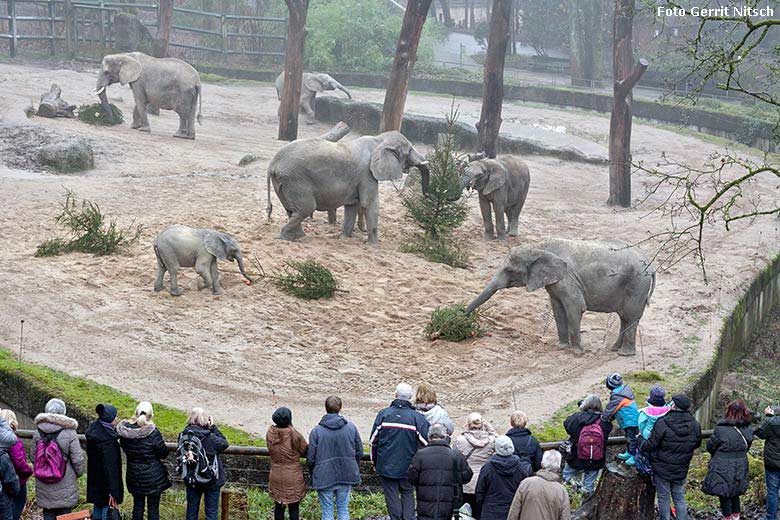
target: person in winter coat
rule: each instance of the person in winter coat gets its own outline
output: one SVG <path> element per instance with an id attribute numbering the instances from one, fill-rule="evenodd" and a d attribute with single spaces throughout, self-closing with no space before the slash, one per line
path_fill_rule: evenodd
<path id="1" fill-rule="evenodd" d="M 534 471 L 535 472 L 541 469 L 542 451 L 540 444 L 527 427 L 528 417 L 523 411 L 515 411 L 510 417 L 510 429 L 506 434 L 512 441 L 515 449 L 514 453 L 519 457 L 525 457 L 530 461 Z"/>
<path id="2" fill-rule="evenodd" d="M 751 415 L 744 401 L 736 400 L 728 404 L 724 418 L 717 423 L 712 436 L 707 444 L 707 450 L 712 455 L 702 489 L 705 494 L 719 497 L 722 513 L 726 520 L 740 520 L 740 496 L 747 491 L 749 484 L 749 468 L 747 454 L 753 440 L 753 432 L 750 426 Z"/>
<path id="3" fill-rule="evenodd" d="M 556 451 L 548 451 L 543 454 L 542 469 L 532 476 L 523 480 L 517 489 L 506 520 L 571 520 L 570 502 L 567 490 L 560 482 L 559 473 L 562 460 L 561 454 Z"/>
<path id="4" fill-rule="evenodd" d="M 477 509 L 476 496 L 476 487 L 481 469 L 487 461 L 494 453 L 494 443 L 497 436 L 495 429 L 480 414 L 475 412 L 469 415 L 464 431 L 455 441 L 454 448 L 464 455 L 473 473 L 473 478 L 464 484 L 463 489 L 464 501 L 470 505 L 473 511 Z"/>
<path id="5" fill-rule="evenodd" d="M 645 440 L 649 439 L 654 426 L 658 419 L 662 417 L 668 413 L 670 409 L 665 400 L 666 394 L 665 390 L 659 386 L 652 386 L 649 392 L 649 396 L 647 402 L 648 406 L 639 411 L 638 426 L 640 437 Z"/>
<path id="6" fill-rule="evenodd" d="M 630 466 L 634 466 L 637 447 L 638 423 L 639 413 L 634 394 L 629 386 L 625 384 L 621 375 L 617 373 L 612 373 L 606 379 L 606 386 L 611 392 L 610 399 L 603 413 L 603 420 L 610 422 L 616 418 L 618 425 L 623 431 L 627 442 L 627 451 L 616 456 Z"/>
<path id="7" fill-rule="evenodd" d="M 292 426 L 292 413 L 287 407 L 280 407 L 272 415 L 273 424 L 269 428 L 266 435 L 266 439 L 271 461 L 271 466 L 269 480 L 269 492 L 274 502 L 274 520 L 284 520 L 286 507 L 289 511 L 289 520 L 299 520 L 299 505 L 306 493 L 306 485 L 300 461 L 306 454 L 308 444 L 301 434 Z"/>
<path id="8" fill-rule="evenodd" d="M 49 440 L 55 442 L 63 457 L 67 462 L 64 476 L 61 480 L 51 483 L 42 482 L 38 477 L 35 481 L 36 502 L 43 510 L 43 520 L 55 520 L 58 515 L 70 513 L 79 501 L 78 479 L 83 473 L 83 454 L 76 431 L 79 422 L 65 415 L 67 410 L 64 401 L 55 398 L 47 402 L 44 413 L 38 414 L 34 420 L 37 429 L 33 436 L 33 453 L 37 454 L 40 446 L 41 450 Z"/>
<path id="9" fill-rule="evenodd" d="M 599 397 L 595 395 L 588 395 L 580 404 L 580 411 L 567 417 L 564 422 L 564 428 L 569 435 L 570 449 L 563 472 L 563 480 L 567 483 L 573 479 L 582 475 L 584 491 L 589 494 L 594 493 L 599 471 L 606 465 L 606 442 L 612 429 L 612 424 L 602 418 L 602 403 Z"/>
<path id="10" fill-rule="evenodd" d="M 8 449 L 9 454 L 19 480 L 20 490 L 14 498 L 13 507 L 13 520 L 19 520 L 21 517 L 27 502 L 27 484 L 29 477 L 33 474 L 33 470 L 28 462 L 25 448 L 21 439 L 17 438 L 15 444 Z M 0 410 L 0 435 L 9 439 L 3 422 L 4 420 L 13 433 L 18 429 L 18 421 L 15 413 L 9 409 Z"/>
<path id="11" fill-rule="evenodd" d="M 436 393 L 432 387 L 426 383 L 421 383 L 416 390 L 415 399 L 415 409 L 427 419 L 430 425 L 441 424 L 446 428 L 448 436 L 452 435 L 454 431 L 454 425 L 447 412 L 438 402 Z"/>
<path id="12" fill-rule="evenodd" d="M 213 464 L 215 457 L 217 461 L 217 474 L 208 484 L 186 485 L 187 503 L 186 520 L 198 520 L 201 499 L 204 500 L 205 520 L 217 520 L 221 487 L 225 484 L 225 476 L 223 464 L 219 454 L 225 451 L 229 445 L 227 440 L 214 423 L 212 417 L 206 414 L 204 408 L 196 407 L 190 410 L 187 425 L 179 436 L 179 440 L 188 435 L 193 435 L 199 439 L 208 459 L 209 464 Z"/>
<path id="13" fill-rule="evenodd" d="M 755 430 L 754 435 L 759 438 L 765 440 L 764 453 L 765 476 L 767 501 L 766 508 L 766 520 L 776 520 L 778 511 L 778 496 L 780 489 L 780 407 L 768 407 L 765 410 L 765 418 L 761 425 Z"/>
<path id="14" fill-rule="evenodd" d="M 352 487 L 361 483 L 359 464 L 363 454 L 363 444 L 357 429 L 354 424 L 348 421 L 341 415 L 342 401 L 338 396 L 329 396 L 325 402 L 326 413 L 310 434 L 307 461 L 310 470 L 312 487 L 317 490 L 322 512 L 322 520 L 334 520 L 334 503 L 338 513 L 338 520 L 349 520 L 348 504 Z"/>
<path id="15" fill-rule="evenodd" d="M 109 506 L 115 507 L 123 502 L 124 487 L 122 477 L 122 463 L 121 452 L 115 425 L 117 420 L 117 409 L 109 404 L 99 404 L 96 408 L 98 418 L 89 425 L 86 431 L 87 475 L 87 483 L 86 496 L 88 502 L 93 504 L 92 520 L 106 520 Z"/>
<path id="16" fill-rule="evenodd" d="M 414 520 L 414 493 L 407 476 L 410 463 L 420 446 L 427 446 L 428 440 L 429 423 L 420 413 L 414 410 L 411 402 L 413 390 L 409 384 L 401 383 L 396 388 L 395 397 L 390 406 L 380 411 L 373 424 L 370 440 L 371 459 L 382 486 L 388 512 L 391 520 Z"/>
<path id="17" fill-rule="evenodd" d="M 690 413 L 692 406 L 691 400 L 685 395 L 677 394 L 672 397 L 672 407 L 668 413 L 656 421 L 649 439 L 642 448 L 651 455 L 650 460 L 656 486 L 658 502 L 659 520 L 669 520 L 671 515 L 671 498 L 676 506 L 676 519 L 681 520 L 688 520 L 687 507 L 685 500 L 685 485 L 691 460 L 695 451 L 699 448 L 702 439 L 700 426 Z"/>
<path id="18" fill-rule="evenodd" d="M 151 403 L 145 401 L 138 404 L 131 419 L 122 421 L 117 425 L 117 432 L 120 438 L 120 445 L 126 456 L 126 485 L 133 498 L 132 520 L 143 520 L 145 509 L 149 520 L 159 520 L 159 508 L 162 493 L 172 485 L 163 462 L 168 456 L 169 452 L 162 435 L 154 423 L 154 410 Z"/>
<path id="19" fill-rule="evenodd" d="M 417 489 L 417 519 L 422 520 L 451 520 L 454 511 L 460 508 L 462 501 L 462 483 L 470 480 L 473 474 L 464 457 L 461 453 L 448 447 L 446 428 L 440 424 L 436 424 L 430 427 L 429 436 L 429 444 L 414 455 L 408 470 L 408 480 Z"/>
<path id="20" fill-rule="evenodd" d="M 14 498 L 18 495 L 20 488 L 19 480 L 8 450 L 4 448 L 0 450 L 0 481 L 1 485 L 0 494 L 0 519 L 5 520 L 12 520 L 14 512 Z"/>
<path id="21" fill-rule="evenodd" d="M 495 452 L 481 469 L 476 487 L 476 500 L 477 506 L 474 516 L 480 520 L 506 520 L 508 513 L 517 489 L 521 482 L 534 473 L 530 461 L 525 457 L 519 457 L 514 454 L 515 450 L 514 444 L 508 436 L 503 435 L 496 438 L 495 443 Z"/>

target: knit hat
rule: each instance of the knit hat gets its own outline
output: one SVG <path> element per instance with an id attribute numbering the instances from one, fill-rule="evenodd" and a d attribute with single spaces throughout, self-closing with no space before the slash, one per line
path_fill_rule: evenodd
<path id="1" fill-rule="evenodd" d="M 606 386 L 609 390 L 613 390 L 623 385 L 623 377 L 618 373 L 611 373 L 606 379 Z"/>
<path id="2" fill-rule="evenodd" d="M 496 438 L 494 446 L 495 452 L 499 455 L 504 456 L 508 456 L 513 454 L 515 450 L 514 445 L 512 441 L 509 437 L 505 435 L 501 435 Z"/>
<path id="3" fill-rule="evenodd" d="M 63 400 L 57 398 L 53 398 L 46 403 L 45 409 L 45 413 L 53 414 L 66 415 L 66 406 Z"/>
<path id="4" fill-rule="evenodd" d="M 664 389 L 659 386 L 652 386 L 649 393 L 649 397 L 647 401 L 648 404 L 654 406 L 664 406 L 666 403 L 665 399 L 666 393 Z"/>
<path id="5" fill-rule="evenodd" d="M 692 402 L 690 398 L 682 394 L 676 394 L 672 396 L 672 400 L 678 410 L 685 411 L 689 411 L 692 406 Z"/>
<path id="6" fill-rule="evenodd" d="M 291 410 L 286 407 L 280 407 L 272 414 L 272 419 L 276 426 L 280 428 L 286 428 L 290 426 L 292 422 L 292 415 Z"/>
<path id="7" fill-rule="evenodd" d="M 396 388 L 395 394 L 396 398 L 402 400 L 411 401 L 413 396 L 413 390 L 411 386 L 405 383 L 399 383 Z"/>
<path id="8" fill-rule="evenodd" d="M 100 420 L 107 423 L 112 423 L 116 419 L 117 415 L 117 409 L 113 405 L 105 403 L 107 404 L 98 404 L 96 407 L 96 412 Z"/>

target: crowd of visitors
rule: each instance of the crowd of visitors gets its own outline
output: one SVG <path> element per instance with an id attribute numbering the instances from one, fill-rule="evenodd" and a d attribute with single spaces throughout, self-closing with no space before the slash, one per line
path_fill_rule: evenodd
<path id="1" fill-rule="evenodd" d="M 607 441 L 615 421 L 625 437 L 627 449 L 615 458 L 653 480 L 657 494 L 659 519 L 688 519 L 685 491 L 690 462 L 702 443 L 701 427 L 693 416 L 691 399 L 679 393 L 668 401 L 662 387 L 651 387 L 646 407 L 640 409 L 620 374 L 611 374 L 604 380 L 611 396 L 605 409 L 598 395 L 587 395 L 563 424 L 570 438 L 557 450 L 545 451 L 527 427 L 528 416 L 520 410 L 510 415 L 506 433 L 502 435 L 478 412 L 471 413 L 461 433 L 453 441 L 454 425 L 430 385 L 422 384 L 415 390 L 405 382 L 398 385 L 392 403 L 376 415 L 369 441 L 371 461 L 381 483 L 390 520 L 449 520 L 454 517 L 485 520 L 568 520 L 572 514 L 566 483 L 582 490 L 586 496 L 594 492 L 599 475 L 608 462 Z M 293 426 L 293 412 L 284 406 L 274 410 L 266 438 L 271 464 L 269 492 L 274 501 L 274 520 L 298 520 L 307 488 L 317 491 L 323 520 L 348 520 L 351 489 L 361 483 L 362 441 L 357 428 L 342 415 L 342 399 L 332 395 L 325 400 L 325 414 L 307 438 Z M 171 454 L 154 420 L 154 410 L 150 402 L 140 402 L 131 418 L 120 421 L 116 407 L 106 403 L 96 406 L 96 419 L 86 428 L 86 500 L 93 505 L 92 519 L 112 520 L 128 491 L 133 498 L 132 520 L 159 520 L 161 495 L 173 484 L 163 461 Z M 0 410 L 0 520 L 19 520 L 27 503 L 27 480 L 34 475 L 36 501 L 46 520 L 71 512 L 79 502 L 79 479 L 84 471 L 84 458 L 76 430 L 78 425 L 60 399 L 52 399 L 35 419 L 31 466 L 23 444 L 16 436 L 17 418 L 11 410 Z M 754 430 L 751 426 L 752 416 L 743 400 L 730 402 L 705 447 L 711 456 L 702 492 L 718 497 L 724 519 L 740 520 L 741 500 L 749 486 L 748 452 L 755 437 L 765 440 L 766 520 L 777 520 L 780 479 L 780 407 L 766 407 L 764 421 Z M 229 444 L 206 411 L 193 407 L 177 442 L 176 471 L 186 488 L 186 520 L 198 520 L 202 501 L 206 520 L 216 520 L 225 473 L 221 455 Z M 310 480 L 307 485 L 302 459 L 306 459 Z"/>

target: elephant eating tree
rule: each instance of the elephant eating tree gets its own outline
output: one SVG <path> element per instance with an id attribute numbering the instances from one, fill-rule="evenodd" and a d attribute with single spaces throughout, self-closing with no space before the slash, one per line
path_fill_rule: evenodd
<path id="1" fill-rule="evenodd" d="M 284 84 L 279 111 L 279 126 L 278 139 L 288 141 L 297 140 L 298 122 L 298 112 L 300 101 L 303 70 L 303 55 L 306 32 L 305 26 L 308 10 L 308 0 L 286 0 L 289 12 L 288 31 L 285 55 Z"/>

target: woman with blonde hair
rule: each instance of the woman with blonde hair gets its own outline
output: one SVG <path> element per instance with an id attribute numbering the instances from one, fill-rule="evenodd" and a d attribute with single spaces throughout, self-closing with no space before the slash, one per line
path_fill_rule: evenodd
<path id="1" fill-rule="evenodd" d="M 154 411 L 151 403 L 145 401 L 138 404 L 132 417 L 119 423 L 116 428 L 120 439 L 120 444 L 126 456 L 126 487 L 133 497 L 132 520 L 143 520 L 145 509 L 149 520 L 159 520 L 159 509 L 161 494 L 172 485 L 162 461 L 168 457 L 169 452 L 161 433 L 153 421 Z"/>
<path id="2" fill-rule="evenodd" d="M 187 483 L 186 488 L 187 505 L 186 512 L 186 520 L 198 520 L 201 500 L 203 499 L 205 516 L 206 520 L 217 520 L 220 494 L 220 488 L 225 484 L 225 477 L 223 465 L 219 454 L 225 451 L 229 445 L 224 436 L 214 423 L 212 417 L 206 414 L 204 408 L 196 407 L 190 410 L 188 424 L 179 436 L 179 443 L 196 438 L 198 439 L 208 460 L 206 462 L 211 467 L 216 460 L 217 470 L 213 478 L 207 483 Z"/>
<path id="3" fill-rule="evenodd" d="M 415 409 L 424 416 L 430 425 L 439 424 L 445 427 L 449 437 L 454 433 L 454 425 L 445 409 L 438 403 L 436 393 L 432 387 L 426 383 L 421 383 L 417 388 L 415 398 Z"/>
<path id="4" fill-rule="evenodd" d="M 33 470 L 28 462 L 25 449 L 22 440 L 15 436 L 16 442 L 8 450 L 10 458 L 19 481 L 20 491 L 13 499 L 13 520 L 19 520 L 21 517 L 27 502 L 27 482 L 29 478 L 33 474 Z M 4 409 L 0 411 L 0 428 L 4 427 L 1 421 L 5 421 L 12 432 L 16 432 L 18 425 L 18 420 L 16 415 L 12 410 Z"/>
<path id="5" fill-rule="evenodd" d="M 492 425 L 476 412 L 470 414 L 463 433 L 456 439 L 454 448 L 464 455 L 473 473 L 472 479 L 468 482 L 463 484 L 463 500 L 471 505 L 472 511 L 476 511 L 477 506 L 476 497 L 476 487 L 481 469 L 495 452 L 494 445 L 497 434 Z"/>

